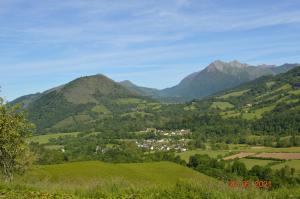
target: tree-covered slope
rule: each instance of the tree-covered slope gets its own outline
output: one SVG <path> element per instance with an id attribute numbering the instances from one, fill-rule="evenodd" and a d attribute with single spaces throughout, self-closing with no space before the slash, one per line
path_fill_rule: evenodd
<path id="1" fill-rule="evenodd" d="M 36 124 L 38 132 L 71 131 L 85 130 L 92 131 L 96 129 L 100 129 L 104 126 L 114 127 L 113 122 L 107 122 L 111 120 L 121 121 L 122 117 L 131 116 L 141 116 L 141 118 L 147 118 L 149 115 L 143 110 L 149 107 L 154 107 L 158 105 L 154 101 L 140 95 L 134 91 L 130 90 L 118 83 L 102 75 L 94 75 L 96 76 L 91 76 L 79 78 L 64 85 L 54 89 L 49 90 L 43 93 L 36 94 L 32 96 L 27 96 L 19 98 L 12 102 L 12 104 L 20 103 L 27 111 L 29 120 Z"/>
<path id="2" fill-rule="evenodd" d="M 250 82 L 224 92 L 218 93 L 210 97 L 200 100 L 187 103 L 185 107 L 186 115 L 191 115 L 187 122 L 189 126 L 201 128 L 205 125 L 210 126 L 213 131 L 225 131 L 233 133 L 236 132 L 259 132 L 275 134 L 290 134 L 299 133 L 300 129 L 300 67 L 296 67 L 288 72 L 274 76 L 265 76 Z"/>

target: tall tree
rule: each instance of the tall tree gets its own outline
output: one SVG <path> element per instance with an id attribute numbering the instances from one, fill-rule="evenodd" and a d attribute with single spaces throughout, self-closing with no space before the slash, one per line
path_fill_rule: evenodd
<path id="1" fill-rule="evenodd" d="M 6 183 L 12 180 L 15 173 L 23 173 L 30 164 L 33 156 L 31 154 L 29 150 L 28 144 L 25 139 L 31 134 L 33 127 L 25 118 L 24 114 L 18 106 L 10 107 L 4 103 L 2 98 L 0 98 L 0 171 L 5 179 Z"/>

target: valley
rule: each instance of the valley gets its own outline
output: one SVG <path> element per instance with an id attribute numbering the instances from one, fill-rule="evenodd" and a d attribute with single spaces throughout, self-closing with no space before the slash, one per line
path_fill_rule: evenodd
<path id="1" fill-rule="evenodd" d="M 0 193 L 9 198 L 17 198 L 30 193 L 26 198 L 39 197 L 44 194 L 51 197 L 87 198 L 116 198 L 120 196 L 143 198 L 165 198 L 167 192 L 180 198 L 193 197 L 197 195 L 210 197 L 219 196 L 230 198 L 241 196 L 247 198 L 256 194 L 260 198 L 284 198 L 291 194 L 298 195 L 300 180 L 300 113 L 299 88 L 300 67 L 292 67 L 288 72 L 259 77 L 250 81 L 240 82 L 237 86 L 185 102 L 174 102 L 173 99 L 167 102 L 154 95 L 161 91 L 144 88 L 139 88 L 130 82 L 116 82 L 104 75 L 97 75 L 78 78 L 68 83 L 42 93 L 21 97 L 9 103 L 5 108 L 12 108 L 16 105 L 27 113 L 26 118 L 32 124 L 32 134 L 26 137 L 25 141 L 32 156 L 32 164 L 23 175 L 16 174 L 11 186 L 0 182 Z M 210 72 L 222 70 L 231 71 L 232 67 L 238 69 L 252 67 L 234 62 L 227 63 L 213 62 L 205 71 Z M 233 181 L 242 182 L 246 181 L 251 185 L 234 189 L 227 184 Z M 272 186 L 266 189 L 259 188 L 254 184 L 260 180 L 272 182 Z"/>
<path id="2" fill-rule="evenodd" d="M 236 0 L 112 0 L 0 0 L 0 199 L 300 199 L 300 0 L 291 0 L 240 1 Z"/>

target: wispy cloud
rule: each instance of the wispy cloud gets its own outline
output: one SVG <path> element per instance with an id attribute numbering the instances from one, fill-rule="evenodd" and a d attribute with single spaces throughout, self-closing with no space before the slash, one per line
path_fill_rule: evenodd
<path id="1" fill-rule="evenodd" d="M 299 61 L 300 57 L 296 55 L 300 45 L 300 2 L 296 0 L 282 1 L 278 0 L 252 1 L 227 0 L 167 0 L 163 1 L 153 0 L 129 0 L 123 1 L 101 0 L 67 0 L 63 1 L 53 0 L 38 1 L 34 0 L 0 0 L 0 79 L 14 84 L 13 77 L 24 78 L 36 76 L 48 76 L 61 73 L 83 74 L 103 71 L 110 75 L 130 78 L 130 74 L 137 79 L 141 69 L 147 70 L 147 74 L 166 73 L 166 69 L 172 74 L 187 73 L 203 67 L 214 59 L 239 59 L 255 63 L 260 61 L 276 63 L 286 58 L 277 58 L 281 51 L 283 56 L 296 59 L 291 62 Z M 171 80 L 161 79 L 161 86 L 170 85 Z M 139 83 L 147 82 L 151 87 L 149 78 Z M 123 68 L 131 68 L 129 73 Z M 139 67 L 137 74 L 133 71 Z M 13 71 L 23 71 L 17 74 Z"/>

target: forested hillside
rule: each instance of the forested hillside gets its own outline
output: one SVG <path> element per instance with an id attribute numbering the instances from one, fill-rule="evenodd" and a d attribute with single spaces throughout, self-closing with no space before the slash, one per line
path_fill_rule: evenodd
<path id="1" fill-rule="evenodd" d="M 300 116 L 300 66 L 288 72 L 275 76 L 266 76 L 235 88 L 215 95 L 199 101 L 195 100 L 185 105 L 184 110 L 181 117 L 175 117 L 171 122 L 170 127 L 178 128 L 183 127 L 193 127 L 199 131 L 211 134 L 243 134 L 247 133 L 270 134 L 293 134 L 299 132 L 300 124 Z"/>
<path id="2" fill-rule="evenodd" d="M 79 78 L 67 84 L 40 94 L 25 96 L 14 101 L 10 104 L 20 103 L 28 112 L 28 117 L 37 127 L 37 132 L 62 131 L 92 131 L 98 129 L 103 129 L 104 125 L 108 129 L 114 129 L 114 125 L 126 126 L 126 121 L 130 119 L 130 116 L 139 116 L 140 119 L 150 117 L 149 121 L 151 121 L 151 115 L 144 112 L 147 104 L 150 109 L 160 106 L 149 98 L 144 97 L 135 92 L 124 87 L 110 79 L 102 75 L 92 76 Z M 130 126 L 134 129 L 139 128 L 138 126 Z"/>

